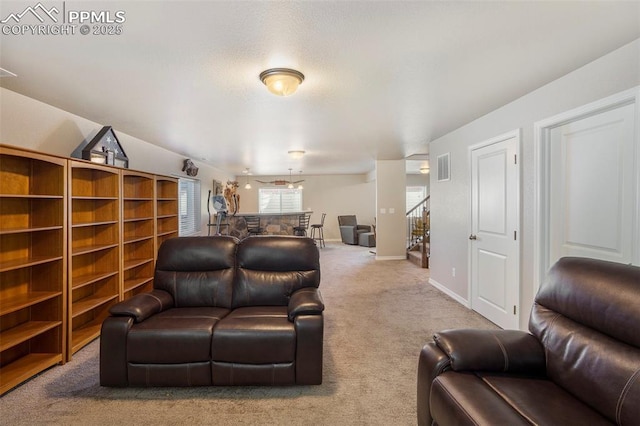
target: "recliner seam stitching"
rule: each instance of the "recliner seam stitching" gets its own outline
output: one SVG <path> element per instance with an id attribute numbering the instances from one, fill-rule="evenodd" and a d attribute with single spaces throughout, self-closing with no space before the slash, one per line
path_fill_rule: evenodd
<path id="1" fill-rule="evenodd" d="M 504 364 L 503 371 L 506 372 L 508 371 L 509 363 L 508 354 L 505 347 L 495 334 L 491 335 L 493 336 L 501 350 L 503 354 L 504 360 Z"/>
<path id="2" fill-rule="evenodd" d="M 640 375 L 640 368 L 635 371 L 627 381 L 621 392 L 616 405 L 616 422 L 620 425 L 622 424 L 621 419 L 622 410 L 625 400 L 627 396 L 630 391 L 632 385 Z"/>
<path id="3" fill-rule="evenodd" d="M 440 384 L 437 384 L 443 391 L 447 393 L 451 399 L 460 409 L 468 418 L 473 424 L 478 425 L 478 424 L 472 416 L 467 411 L 463 405 L 458 402 L 458 401 L 448 389 L 444 386 Z"/>

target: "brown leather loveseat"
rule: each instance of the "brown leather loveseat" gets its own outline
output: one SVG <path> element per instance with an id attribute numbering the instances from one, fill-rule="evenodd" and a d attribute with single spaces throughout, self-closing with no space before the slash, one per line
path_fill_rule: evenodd
<path id="1" fill-rule="evenodd" d="M 104 386 L 155 386 L 320 384 L 322 380 L 323 328 L 323 302 L 318 288 L 320 281 L 319 253 L 314 243 L 310 238 L 268 236 L 252 237 L 240 241 L 232 237 L 217 236 L 213 237 L 184 237 L 167 240 L 160 247 L 157 258 L 153 290 L 114 305 L 102 326 L 100 346 L 100 383 Z"/>
<path id="2" fill-rule="evenodd" d="M 640 268 L 632 266 L 584 258 L 563 258 L 553 266 L 536 296 L 529 323 L 530 333 L 513 330 L 449 330 L 435 334 L 434 340 L 423 348 L 419 358 L 417 404 L 419 425 L 612 425 L 640 425 Z"/>

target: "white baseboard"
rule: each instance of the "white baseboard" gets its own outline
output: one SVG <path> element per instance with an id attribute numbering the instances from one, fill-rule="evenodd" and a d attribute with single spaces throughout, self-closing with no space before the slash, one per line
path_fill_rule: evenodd
<path id="1" fill-rule="evenodd" d="M 459 303 L 468 308 L 472 309 L 468 300 L 463 298 L 435 280 L 429 277 L 429 283 L 437 289 L 442 292 L 449 296 L 455 300 Z"/>
<path id="2" fill-rule="evenodd" d="M 380 256 L 376 255 L 375 260 L 379 260 L 383 261 L 390 260 L 406 260 L 406 255 L 402 256 Z"/>

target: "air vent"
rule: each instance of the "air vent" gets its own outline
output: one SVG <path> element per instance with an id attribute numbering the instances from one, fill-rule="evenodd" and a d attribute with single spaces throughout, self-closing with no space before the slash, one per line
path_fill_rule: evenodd
<path id="1" fill-rule="evenodd" d="M 450 179 L 450 153 L 446 153 L 437 157 L 437 182 L 447 181 L 451 180 Z"/>

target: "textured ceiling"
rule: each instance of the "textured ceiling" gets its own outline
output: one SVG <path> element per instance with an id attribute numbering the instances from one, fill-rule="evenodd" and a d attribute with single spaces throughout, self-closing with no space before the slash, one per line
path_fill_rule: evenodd
<path id="1" fill-rule="evenodd" d="M 216 1 L 163 2 L 151 1 L 65 1 L 66 10 L 125 11 L 122 35 L 83 35 L 59 36 L 0 35 L 0 66 L 16 73 L 19 77 L 0 79 L 1 86 L 187 156 L 239 175 L 248 166 L 254 175 L 281 174 L 291 167 L 306 174 L 363 173 L 374 169 L 375 159 L 398 159 L 427 152 L 428 142 L 511 101 L 631 41 L 640 37 L 640 2 L 541 2 L 321 1 L 287 2 L 253 1 L 234 2 Z M 261 71 L 271 67 L 294 67 L 307 77 L 296 94 L 286 99 L 271 95 L 257 78 Z M 0 20 L 38 2 L 0 2 Z M 286 155 L 293 148 L 308 152 L 302 160 L 292 161 Z M 64 2 L 45 1 L 47 7 Z"/>

